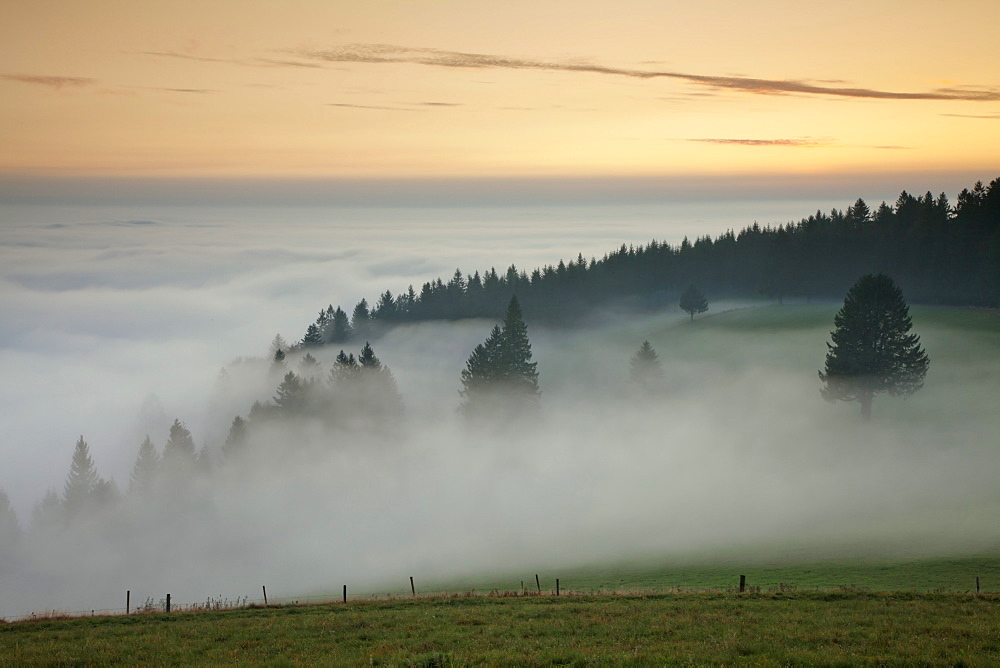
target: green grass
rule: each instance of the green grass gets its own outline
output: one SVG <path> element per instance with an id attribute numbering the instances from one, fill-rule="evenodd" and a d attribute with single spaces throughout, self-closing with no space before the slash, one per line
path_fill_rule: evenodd
<path id="1" fill-rule="evenodd" d="M 873 594 L 849 592 L 761 594 L 664 594 L 652 596 L 468 597 L 356 602 L 315 606 L 248 609 L 231 611 L 27 622 L 0 625 L 0 665 L 194 665 L 217 664 L 264 665 L 539 665 L 641 664 L 864 665 L 996 665 L 1000 660 L 1000 595 L 976 597 L 951 594 Z"/>

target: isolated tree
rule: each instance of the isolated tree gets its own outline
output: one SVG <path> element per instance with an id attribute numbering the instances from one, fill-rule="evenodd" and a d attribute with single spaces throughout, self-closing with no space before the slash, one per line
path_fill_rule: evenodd
<path id="1" fill-rule="evenodd" d="M 89 447 L 81 435 L 76 444 L 72 458 L 70 471 L 64 487 L 63 502 L 67 517 L 72 517 L 88 509 L 91 504 L 94 489 L 100 479 L 89 454 Z"/>
<path id="2" fill-rule="evenodd" d="M 655 350 L 648 341 L 643 341 L 636 353 L 631 357 L 629 370 L 630 380 L 645 389 L 652 383 L 663 377 L 663 373 L 659 358 Z"/>
<path id="3" fill-rule="evenodd" d="M 130 477 L 128 495 L 133 496 L 147 494 L 152 488 L 157 475 L 160 463 L 160 458 L 155 447 L 148 435 L 141 444 Z"/>
<path id="4" fill-rule="evenodd" d="M 680 308 L 689 314 L 692 321 L 695 314 L 704 312 L 708 310 L 708 301 L 699 289 L 694 285 L 689 285 L 684 291 L 680 298 Z"/>
<path id="5" fill-rule="evenodd" d="M 519 303 L 516 296 L 511 298 L 502 326 L 495 326 L 486 341 L 475 348 L 461 374 L 463 404 L 461 410 L 467 414 L 478 413 L 495 409 L 501 414 L 537 406 L 539 396 L 537 363 L 533 362 L 531 348 Z"/>
<path id="6" fill-rule="evenodd" d="M 921 346 L 917 335 L 909 333 L 912 325 L 908 307 L 900 290 L 889 276 L 869 274 L 861 277 L 849 290 L 843 306 L 834 319 L 836 329 L 832 331 L 824 368 L 818 374 L 824 386 L 821 390 L 823 397 L 830 401 L 856 401 L 860 403 L 864 419 L 870 419 L 872 400 L 876 394 L 887 393 L 893 396 L 907 396 L 921 389 L 930 361 Z"/>

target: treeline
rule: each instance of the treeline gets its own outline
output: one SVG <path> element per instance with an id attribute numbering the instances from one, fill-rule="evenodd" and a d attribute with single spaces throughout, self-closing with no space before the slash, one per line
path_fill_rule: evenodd
<path id="1" fill-rule="evenodd" d="M 526 317 L 539 323 L 566 324 L 578 321 L 596 308 L 612 306 L 654 307 L 675 303 L 686 286 L 696 284 L 713 299 L 762 295 L 779 300 L 786 297 L 839 299 L 860 274 L 891 274 L 912 302 L 1000 307 L 1000 177 L 986 187 L 980 182 L 961 192 L 953 206 L 945 194 L 916 196 L 903 191 L 893 205 L 883 202 L 873 209 L 860 198 L 844 211 L 834 209 L 828 214 L 819 211 L 795 223 L 763 227 L 755 223 L 737 232 L 728 231 L 714 239 L 707 235 L 675 245 L 654 240 L 644 246 L 622 246 L 599 259 L 582 257 L 527 271 L 512 265 L 500 273 L 495 268 L 467 275 L 457 269 L 448 281 L 440 278 L 424 283 L 418 292 L 412 286 L 397 296 L 385 290 L 372 306 L 363 298 L 349 314 L 341 307 L 327 306 L 307 329 L 299 345 L 307 347 L 370 338 L 385 328 L 403 322 L 501 316 L 512 295 L 517 294 Z"/>

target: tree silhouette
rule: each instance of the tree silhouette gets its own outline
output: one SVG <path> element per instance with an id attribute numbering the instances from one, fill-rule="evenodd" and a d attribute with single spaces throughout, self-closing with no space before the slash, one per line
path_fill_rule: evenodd
<path id="1" fill-rule="evenodd" d="M 225 457 L 229 458 L 238 456 L 245 446 L 248 435 L 248 428 L 247 421 L 237 414 L 234 418 L 222 449 Z"/>
<path id="2" fill-rule="evenodd" d="M 636 353 L 631 357 L 629 373 L 631 381 L 645 389 L 652 383 L 662 378 L 663 373 L 659 358 L 656 352 L 648 341 L 643 341 Z"/>
<path id="3" fill-rule="evenodd" d="M 141 444 L 130 477 L 128 492 L 130 496 L 139 496 L 149 493 L 153 486 L 159 469 L 160 459 L 155 446 L 147 435 Z"/>
<path id="4" fill-rule="evenodd" d="M 196 457 L 196 449 L 191 432 L 176 418 L 169 430 L 169 437 L 164 447 L 161 463 L 163 468 L 168 475 L 179 476 L 190 474 L 194 468 Z"/>
<path id="5" fill-rule="evenodd" d="M 843 306 L 834 319 L 836 329 L 832 331 L 824 368 L 818 375 L 825 386 L 821 390 L 823 397 L 830 401 L 859 401 L 864 419 L 870 419 L 872 400 L 876 394 L 887 393 L 893 396 L 908 396 L 921 388 L 929 365 L 929 358 L 920 345 L 918 336 L 909 333 L 912 325 L 908 307 L 900 290 L 889 276 L 868 274 L 861 277 L 848 291 Z"/>
<path id="6" fill-rule="evenodd" d="M 64 487 L 63 502 L 67 517 L 72 518 L 89 509 L 95 487 L 100 479 L 89 454 L 89 447 L 81 435 L 76 444 L 72 458 L 70 471 Z"/>
<path id="7" fill-rule="evenodd" d="M 682 294 L 680 298 L 680 306 L 682 310 L 688 312 L 692 321 L 695 314 L 704 312 L 708 310 L 708 301 L 699 289 L 694 285 L 689 285 Z"/>
<path id="8" fill-rule="evenodd" d="M 519 303 L 516 296 L 511 298 L 502 326 L 495 326 L 486 341 L 475 348 L 466 363 L 466 367 L 461 373 L 462 388 L 460 394 L 464 400 L 461 409 L 466 415 L 492 413 L 499 415 L 508 415 L 519 410 L 537 408 L 539 394 L 537 364 L 531 361 L 532 355 L 531 348 Z"/>

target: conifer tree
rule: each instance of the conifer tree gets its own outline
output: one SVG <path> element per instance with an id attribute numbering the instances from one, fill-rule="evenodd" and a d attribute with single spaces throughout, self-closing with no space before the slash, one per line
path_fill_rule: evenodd
<path id="1" fill-rule="evenodd" d="M 223 453 L 226 458 L 236 457 L 245 447 L 248 435 L 247 421 L 238 415 L 234 418 L 223 447 Z"/>
<path id="2" fill-rule="evenodd" d="M 631 381 L 645 389 L 662 377 L 663 373 L 659 358 L 655 350 L 647 340 L 643 342 L 635 354 L 631 357 L 629 373 Z"/>
<path id="3" fill-rule="evenodd" d="M 284 338 L 279 333 L 276 334 L 269 347 L 269 356 L 272 360 L 277 352 L 287 350 L 288 345 Z"/>
<path id="4" fill-rule="evenodd" d="M 2 555 L 5 549 L 9 549 L 16 545 L 20 539 L 22 534 L 22 529 L 16 515 L 14 509 L 10 504 L 7 494 L 2 490 L 0 490 L 0 555 Z"/>
<path id="5" fill-rule="evenodd" d="M 316 358 L 307 352 L 300 361 L 298 366 L 299 368 L 299 375 L 305 383 L 313 382 L 322 372 L 322 367 Z"/>
<path id="6" fill-rule="evenodd" d="M 305 388 L 301 381 L 293 372 L 289 371 L 277 389 L 274 399 L 274 404 L 279 415 L 286 417 L 291 417 L 300 414 L 306 406 L 306 396 Z"/>
<path id="7" fill-rule="evenodd" d="M 475 348 L 461 374 L 462 387 L 460 394 L 464 400 L 461 409 L 466 414 L 494 413 L 499 416 L 537 407 L 539 393 L 536 363 L 531 361 L 532 353 L 519 303 L 516 296 L 510 299 L 502 327 L 495 326 L 486 341 Z"/>
<path id="8" fill-rule="evenodd" d="M 169 475 L 182 475 L 189 474 L 193 469 L 196 458 L 196 450 L 194 441 L 190 432 L 179 419 L 175 419 L 169 431 L 169 438 L 164 447 L 161 463 L 163 467 Z"/>
<path id="9" fill-rule="evenodd" d="M 824 367 L 819 376 L 824 385 L 821 391 L 824 398 L 830 401 L 856 401 L 860 403 L 863 419 L 870 419 L 872 400 L 876 394 L 887 393 L 893 396 L 908 396 L 921 388 L 929 365 L 929 358 L 921 346 L 917 335 L 909 333 L 912 326 L 909 310 L 901 291 L 889 276 L 868 274 L 862 277 L 849 289 L 842 308 L 836 315 Z"/>
<path id="10" fill-rule="evenodd" d="M 352 330 L 349 319 L 345 311 L 339 305 L 330 317 L 328 329 L 324 334 L 325 341 L 331 343 L 343 343 L 351 339 L 352 335 Z"/>
<path id="11" fill-rule="evenodd" d="M 89 453 L 88 445 L 81 436 L 77 442 L 72 456 L 71 467 L 64 487 L 63 502 L 67 517 L 72 518 L 83 512 L 90 510 L 94 490 L 99 478 Z"/>
<path id="12" fill-rule="evenodd" d="M 302 346 L 305 348 L 317 347 L 323 344 L 323 338 L 319 327 L 315 324 L 310 324 L 302 341 Z"/>
<path id="13" fill-rule="evenodd" d="M 331 386 L 335 386 L 352 381 L 360 373 L 360 367 L 353 354 L 345 354 L 345 350 L 341 350 L 338 354 L 334 364 L 330 372 L 330 380 Z"/>
<path id="14" fill-rule="evenodd" d="M 708 301 L 698 288 L 693 285 L 689 285 L 682 294 L 680 298 L 680 306 L 683 311 L 688 312 L 692 321 L 695 314 L 704 312 L 708 310 Z"/>
<path id="15" fill-rule="evenodd" d="M 62 505 L 58 495 L 54 489 L 49 488 L 44 496 L 34 507 L 31 514 L 31 531 L 49 531 L 56 528 L 59 524 L 62 514 Z"/>
<path id="16" fill-rule="evenodd" d="M 129 496 L 141 496 L 149 493 L 153 486 L 156 479 L 160 463 L 160 457 L 148 434 L 141 444 L 130 477 L 128 492 Z"/>
<path id="17" fill-rule="evenodd" d="M 360 302 L 356 305 L 352 314 L 351 327 L 354 338 L 365 338 L 370 334 L 371 316 L 366 299 L 362 298 Z"/>

